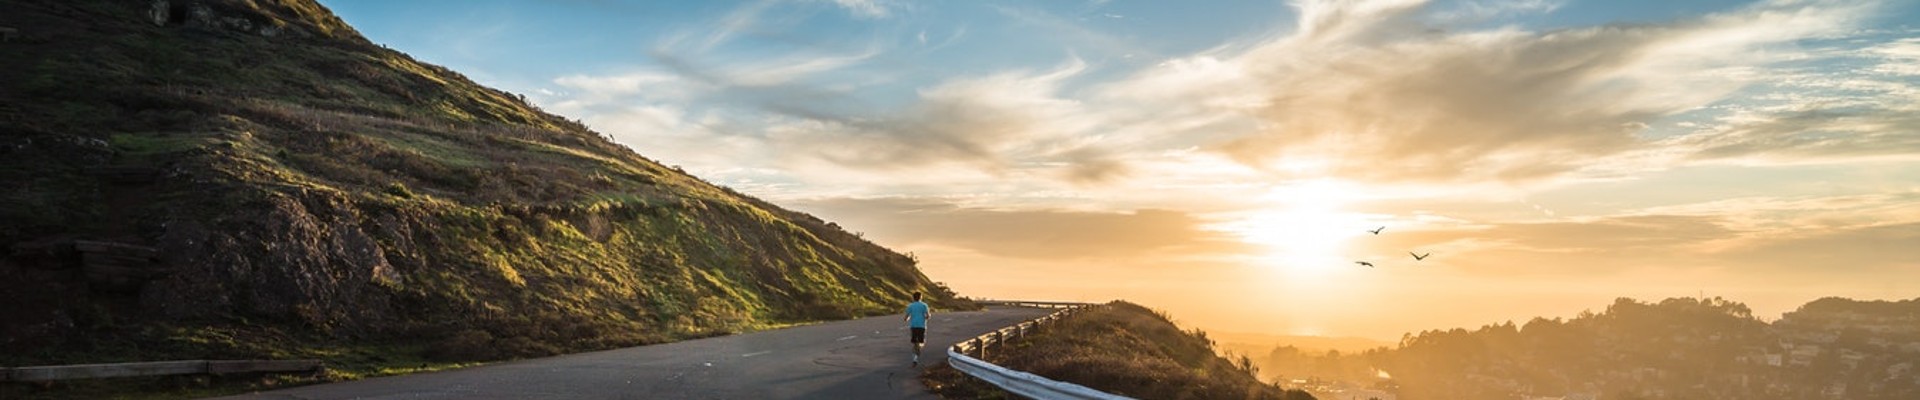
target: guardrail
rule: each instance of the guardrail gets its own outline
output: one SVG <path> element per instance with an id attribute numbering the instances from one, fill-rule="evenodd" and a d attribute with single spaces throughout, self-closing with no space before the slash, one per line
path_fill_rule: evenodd
<path id="1" fill-rule="evenodd" d="M 1046 301 L 1008 300 L 978 300 L 974 303 L 984 305 L 996 305 L 1025 307 L 1044 308 L 1068 308 L 1089 306 L 1094 304 L 1082 302 Z"/>
<path id="2" fill-rule="evenodd" d="M 1061 399 L 1116 400 L 1131 398 L 1107 393 L 1072 383 L 1056 381 L 1027 372 L 1009 369 L 984 361 L 990 348 L 1000 347 L 1007 341 L 1040 331 L 1043 326 L 1051 324 L 1080 311 L 1091 305 L 1087 303 L 1028 301 L 979 301 L 976 303 L 1006 305 L 1063 308 L 1051 314 L 999 329 L 956 344 L 948 348 L 948 362 L 950 366 L 969 375 L 995 385 L 1007 391 L 1027 398 L 1044 400 Z"/>
<path id="3" fill-rule="evenodd" d="M 24 367 L 0 368 L 0 382 L 13 381 L 21 382 L 148 376 L 195 374 L 219 374 L 261 372 L 307 372 L 318 371 L 321 367 L 320 360 L 183 360 L 169 361 Z"/>

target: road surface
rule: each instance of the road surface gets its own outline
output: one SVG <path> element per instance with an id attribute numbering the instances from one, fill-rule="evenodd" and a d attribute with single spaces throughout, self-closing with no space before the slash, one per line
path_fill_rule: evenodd
<path id="1" fill-rule="evenodd" d="M 453 370 L 308 386 L 234 396 L 228 399 L 935 399 L 917 379 L 920 369 L 911 367 L 908 333 L 899 314 L 721 337 L 501 363 Z M 920 366 L 924 367 L 946 362 L 945 348 L 960 341 L 1054 311 L 1049 309 L 994 307 L 982 312 L 934 312 Z"/>

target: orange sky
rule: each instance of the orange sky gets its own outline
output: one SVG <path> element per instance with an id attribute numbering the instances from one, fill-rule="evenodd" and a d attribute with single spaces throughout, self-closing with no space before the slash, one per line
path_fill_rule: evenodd
<path id="1" fill-rule="evenodd" d="M 1526 218 L 1513 221 L 1468 221 L 1440 217 L 1438 213 L 1376 211 L 1356 214 L 1387 228 L 1376 236 L 1363 231 L 1376 225 L 1286 226 L 1273 228 L 1339 238 L 1324 264 L 1296 265 L 1288 247 L 1246 242 L 1234 232 L 1217 230 L 1218 222 L 1175 211 L 1101 212 L 994 210 L 906 200 L 862 200 L 804 203 L 800 207 L 836 217 L 875 240 L 918 255 L 927 274 L 973 297 L 1102 301 L 1123 298 L 1170 311 L 1183 324 L 1213 331 L 1358 336 L 1392 341 L 1407 332 L 1526 320 L 1534 316 L 1569 317 L 1583 310 L 1600 309 L 1617 297 L 1652 299 L 1706 294 L 1745 302 L 1766 319 L 1818 297 L 1909 298 L 1920 292 L 1920 260 L 1899 250 L 1920 240 L 1912 221 L 1890 224 L 1861 221 L 1825 229 L 1740 229 L 1736 214 L 1701 216 L 1666 215 Z M 1913 217 L 1920 207 L 1905 205 L 1880 215 Z M 1434 253 L 1425 261 L 1413 261 L 1406 250 Z M 1753 218 L 1786 218 L 1781 211 L 1766 211 Z M 1910 196 L 1884 202 L 1919 205 Z M 1376 268 L 1355 266 L 1350 260 L 1369 260 Z M 1538 213 L 1531 206 L 1515 202 L 1511 207 Z"/>
<path id="2" fill-rule="evenodd" d="M 1295 29 L 1256 41 L 1179 57 L 1070 95 L 1058 86 L 1089 69 L 1082 62 L 952 83 L 929 92 L 961 91 L 985 118 L 948 120 L 976 124 L 969 130 L 1025 132 L 1034 147 L 1093 137 L 1103 163 L 1038 162 L 995 170 L 966 165 L 855 175 L 952 184 L 941 195 L 920 195 L 925 186 L 841 178 L 864 187 L 902 187 L 850 196 L 793 196 L 793 204 L 866 231 L 878 242 L 921 255 L 928 273 L 969 295 L 988 298 L 1130 300 L 1165 309 L 1189 326 L 1218 331 L 1360 336 L 1393 340 L 1408 332 L 1571 315 L 1626 297 L 1720 296 L 1747 303 L 1767 319 L 1824 295 L 1887 300 L 1920 296 L 1920 127 L 1919 46 L 1912 30 L 1885 37 L 1858 33 L 1867 10 L 1840 3 L 1766 3 L 1660 24 L 1531 31 L 1511 28 L 1430 33 L 1400 27 L 1422 2 L 1302 3 Z M 1862 42 L 1828 48 L 1813 41 L 1862 35 Z M 1416 262 L 1406 252 L 1434 253 Z"/>
<path id="3" fill-rule="evenodd" d="M 579 119 L 645 155 L 711 180 L 839 223 L 893 249 L 918 254 L 928 275 L 971 297 L 1134 301 L 1169 311 L 1183 323 L 1211 331 L 1346 335 L 1392 340 L 1407 332 L 1577 314 L 1624 296 L 1645 300 L 1705 294 L 1745 302 L 1766 319 L 1822 296 L 1891 299 L 1920 297 L 1920 86 L 1920 7 L 1903 1 L 1763 0 L 1628 2 L 1605 0 L 1399 0 L 1176 3 L 1126 0 L 937 2 L 767 0 L 732 3 L 578 2 L 481 4 L 450 14 L 421 2 L 326 2 L 371 38 L 518 93 L 557 114 Z"/>

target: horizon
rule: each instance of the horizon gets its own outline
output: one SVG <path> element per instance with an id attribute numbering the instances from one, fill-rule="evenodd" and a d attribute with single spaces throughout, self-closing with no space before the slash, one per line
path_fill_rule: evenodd
<path id="1" fill-rule="evenodd" d="M 1201 7 L 1127 1 L 914 3 L 882 0 L 711 2 L 401 2 L 320 0 L 370 40 L 517 94 L 553 113 L 580 121 L 647 157 L 791 209 L 819 215 L 888 248 L 917 256 L 926 275 L 974 298 L 1097 301 L 1124 299 L 1169 312 L 1181 325 L 1216 332 L 1363 338 L 1391 342 L 1405 333 L 1560 317 L 1603 309 L 1616 298 L 1719 297 L 1746 304 L 1764 322 L 1824 296 L 1886 301 L 1920 297 L 1920 252 L 1898 251 L 1920 241 L 1920 51 L 1920 5 L 1896 1 L 1718 1 L 1692 3 L 1534 0 L 1228 1 Z"/>

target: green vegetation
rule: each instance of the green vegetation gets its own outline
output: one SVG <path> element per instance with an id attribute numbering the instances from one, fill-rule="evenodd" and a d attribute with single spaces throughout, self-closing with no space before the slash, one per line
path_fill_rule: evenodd
<path id="1" fill-rule="evenodd" d="M 1067 318 L 1037 333 L 1011 342 L 1011 349 L 989 353 L 988 361 L 1001 366 L 1129 397 L 1151 399 L 1265 399 L 1306 400 L 1314 398 L 1305 392 L 1281 389 L 1258 381 L 1250 361 L 1244 358 L 1234 361 L 1219 357 L 1203 331 L 1181 331 L 1166 315 L 1135 304 L 1116 301 Z M 943 364 L 930 370 L 922 377 L 928 386 L 945 398 L 1016 398 L 988 384 L 971 378 Z"/>
<path id="2" fill-rule="evenodd" d="M 0 366 L 207 358 L 322 358 L 336 371 L 318 379 L 345 379 L 421 368 L 669 341 L 822 320 L 886 313 L 913 291 L 927 292 L 939 308 L 972 307 L 923 275 L 910 259 L 812 216 L 785 209 L 663 166 L 584 127 L 453 72 L 370 43 L 311 0 L 172 0 L 156 22 L 148 2 L 38 0 L 0 3 L 0 17 L 22 35 L 0 49 L 0 83 L 0 247 L 83 238 L 156 247 L 167 273 L 128 292 L 95 287 L 65 259 L 29 254 L 0 258 Z M 154 170 L 151 181 L 103 179 L 102 167 Z"/>

